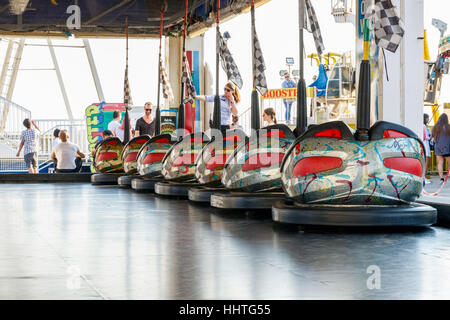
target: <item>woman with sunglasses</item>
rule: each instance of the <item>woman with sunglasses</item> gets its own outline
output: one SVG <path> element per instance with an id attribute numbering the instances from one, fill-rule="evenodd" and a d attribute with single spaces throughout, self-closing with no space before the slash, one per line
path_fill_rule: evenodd
<path id="1" fill-rule="evenodd" d="M 138 137 L 140 135 L 149 135 L 153 137 L 155 133 L 155 122 L 152 116 L 152 103 L 150 102 L 146 102 L 144 106 L 145 113 L 143 117 L 139 118 L 136 122 L 135 129 L 135 137 Z"/>
<path id="2" fill-rule="evenodd" d="M 224 132 L 230 129 L 232 115 L 237 116 L 238 114 L 237 103 L 241 102 L 240 101 L 240 94 L 238 89 L 236 85 L 232 82 L 228 82 L 224 88 L 224 94 L 219 96 L 220 100 L 221 114 L 221 131 Z M 214 102 L 215 95 L 206 96 L 202 95 L 196 95 L 195 99 L 206 102 Z"/>

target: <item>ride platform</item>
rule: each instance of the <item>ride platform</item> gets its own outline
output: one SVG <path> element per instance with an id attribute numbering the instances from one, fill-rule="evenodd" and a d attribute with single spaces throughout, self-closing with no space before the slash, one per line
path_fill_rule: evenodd
<path id="1" fill-rule="evenodd" d="M 416 202 L 424 204 L 434 207 L 437 211 L 438 215 L 438 222 L 443 224 L 450 225 L 450 185 L 448 182 L 436 196 L 422 195 Z M 433 177 L 430 184 L 425 185 L 425 190 L 432 193 L 440 189 L 441 185 L 440 181 L 438 177 Z"/>
<path id="2" fill-rule="evenodd" d="M 77 183 L 90 182 L 92 173 L 42 173 L 36 174 L 20 173 L 15 174 L 0 174 L 0 183 Z"/>
<path id="3" fill-rule="evenodd" d="M 292 225 L 274 224 L 271 219 L 224 213 L 220 210 L 199 206 L 187 200 L 162 198 L 113 187 L 100 188 L 87 183 L 39 184 L 0 184 L 0 240 L 2 251 L 0 289 L 0 299 L 30 299 L 167 300 L 225 300 L 378 299 L 449 299 L 450 278 L 445 276 L 450 268 L 450 228 L 435 226 L 428 228 L 400 229 L 384 228 L 362 229 L 299 227 Z M 381 269 L 381 287 L 377 290 L 369 290 L 367 285 L 370 265 Z M 67 286 L 75 283 L 78 287 Z"/>

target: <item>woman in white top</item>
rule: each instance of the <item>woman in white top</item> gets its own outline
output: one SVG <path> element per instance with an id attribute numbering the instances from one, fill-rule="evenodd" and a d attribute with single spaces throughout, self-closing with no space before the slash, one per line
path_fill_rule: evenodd
<path id="1" fill-rule="evenodd" d="M 224 132 L 230 129 L 232 115 L 237 116 L 238 114 L 238 110 L 237 105 L 240 101 L 240 95 L 238 87 L 232 82 L 228 82 L 224 88 L 224 94 L 219 96 L 220 100 L 221 120 L 221 131 Z M 215 95 L 206 96 L 202 95 L 196 95 L 195 99 L 202 101 L 209 102 L 214 102 Z"/>
<path id="2" fill-rule="evenodd" d="M 273 108 L 266 108 L 263 113 L 263 119 L 267 124 L 267 126 L 271 126 L 277 124 L 276 116 L 275 111 Z"/>

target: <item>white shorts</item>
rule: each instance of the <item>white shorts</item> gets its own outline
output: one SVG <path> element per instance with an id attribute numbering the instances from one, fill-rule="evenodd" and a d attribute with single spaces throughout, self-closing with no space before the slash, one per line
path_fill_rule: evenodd
<path id="1" fill-rule="evenodd" d="M 431 157 L 430 144 L 428 140 L 426 141 L 424 141 L 425 153 L 426 157 Z"/>

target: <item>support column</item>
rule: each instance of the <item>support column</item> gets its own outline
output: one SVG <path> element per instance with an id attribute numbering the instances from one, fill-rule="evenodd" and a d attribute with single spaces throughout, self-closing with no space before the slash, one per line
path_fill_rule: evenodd
<path id="1" fill-rule="evenodd" d="M 60 71 L 59 66 L 51 40 L 47 38 L 47 41 L 52 59 L 57 76 L 61 91 L 64 100 L 67 113 L 70 121 L 73 123 L 73 116 L 70 104 L 67 95 L 63 80 L 62 75 Z"/>
<path id="2" fill-rule="evenodd" d="M 14 53 L 14 57 L 11 57 L 12 53 L 10 52 L 14 51 L 14 39 L 9 40 L 8 50 L 6 54 L 5 61 L 3 68 L 1 77 L 1 81 L 0 94 L 3 95 L 6 93 L 6 99 L 11 100 L 14 92 L 17 77 L 20 64 L 25 43 L 25 39 L 22 38 L 17 45 L 16 49 Z M 4 104 L 4 108 L 1 117 L 0 128 L 0 132 L 4 132 L 9 114 L 10 104 Z M 11 58 L 13 59 L 12 64 L 11 63 Z M 7 69 L 11 68 L 11 70 Z"/>
<path id="3" fill-rule="evenodd" d="M 170 107 L 175 107 L 180 105 L 181 66 L 182 37 L 175 38 L 171 37 L 166 37 L 166 58 L 168 62 L 166 70 L 167 71 L 174 95 L 174 104 Z"/>
<path id="4" fill-rule="evenodd" d="M 98 97 L 100 103 L 105 101 L 105 100 L 100 80 L 98 74 L 94 58 L 93 57 L 89 41 L 88 39 L 83 39 L 83 41 L 87 57 L 90 67 L 91 73 L 93 78 L 97 93 Z"/>
<path id="5" fill-rule="evenodd" d="M 383 71 L 382 120 L 398 123 L 407 127 L 413 131 L 421 137 L 422 133 L 423 111 L 424 105 L 423 101 L 424 93 L 424 42 L 423 38 L 424 34 L 424 4 L 423 0 L 393 0 L 393 4 L 397 6 L 398 11 L 404 23 L 405 35 L 399 49 L 394 55 L 386 50 L 386 58 L 388 70 L 389 80 L 386 79 L 385 70 Z"/>
<path id="6" fill-rule="evenodd" d="M 204 36 L 198 36 L 193 38 L 186 38 L 186 50 L 193 52 L 192 58 L 193 64 L 191 67 L 193 71 L 193 80 L 196 91 L 198 95 L 203 94 L 204 90 L 204 49 Z M 195 104 L 195 131 L 204 131 L 205 125 L 204 107 L 205 103 L 200 103 L 200 101 L 196 99 Z"/>
<path id="7" fill-rule="evenodd" d="M 402 0 L 402 18 L 405 23 L 405 31 L 404 44 L 402 52 L 403 67 L 402 90 L 402 108 L 401 112 L 404 116 L 403 120 L 403 124 L 415 132 L 421 138 L 423 134 L 424 90 L 424 0 Z"/>

